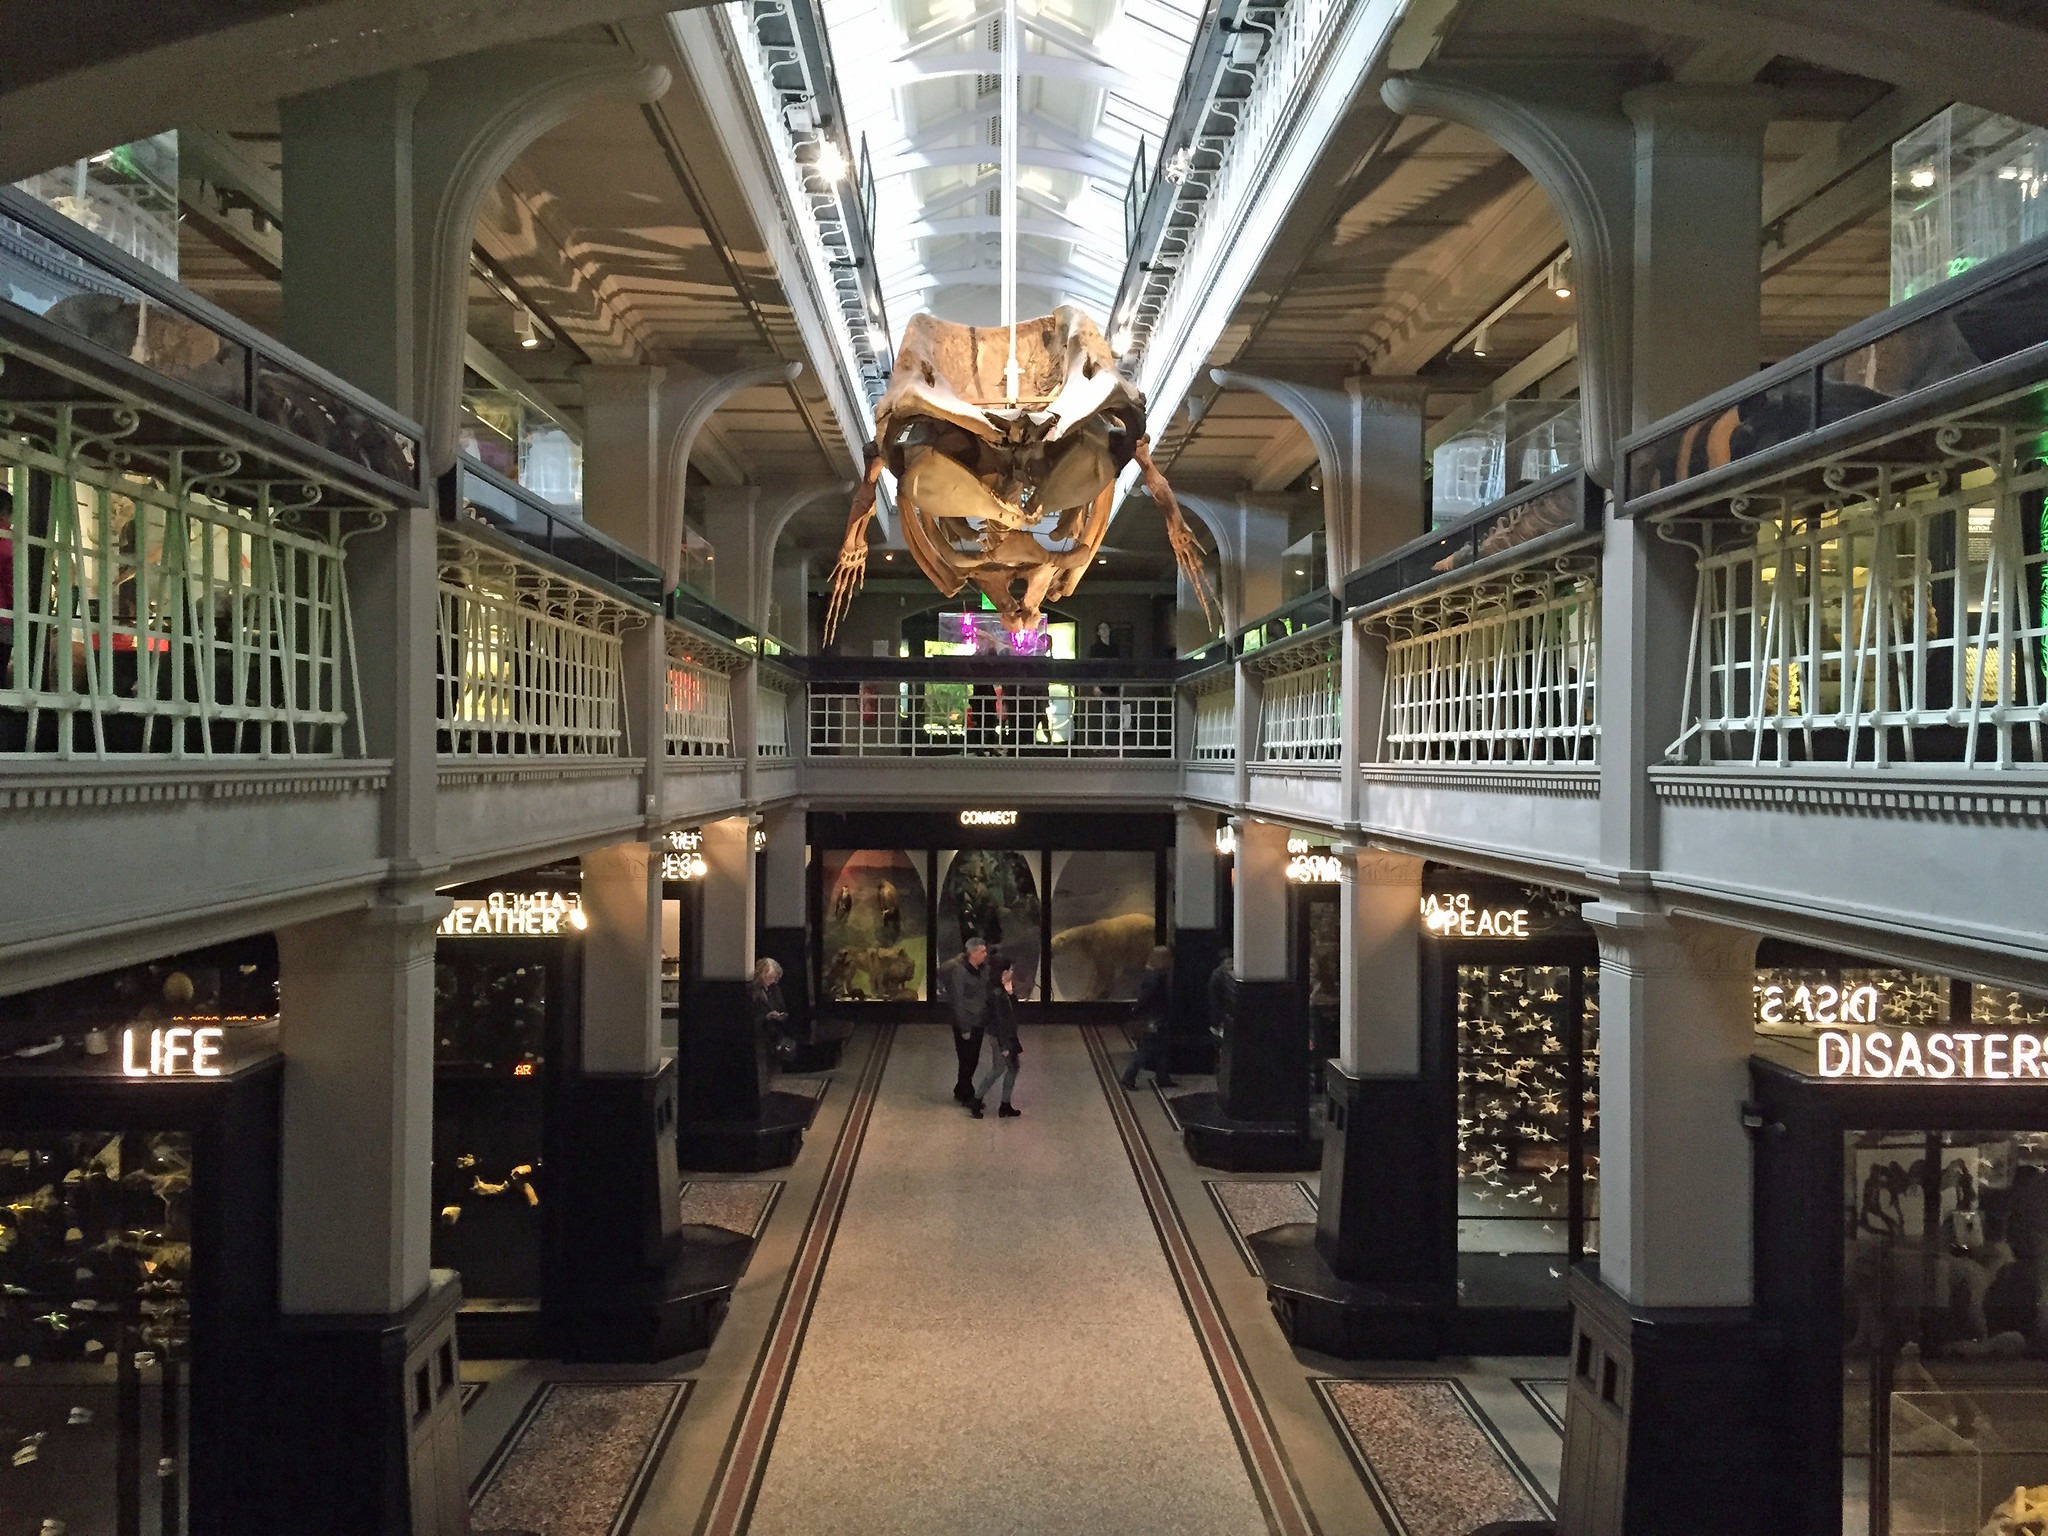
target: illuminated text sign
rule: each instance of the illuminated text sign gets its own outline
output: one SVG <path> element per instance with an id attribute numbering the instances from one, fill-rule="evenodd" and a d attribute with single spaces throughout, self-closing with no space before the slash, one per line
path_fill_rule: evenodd
<path id="1" fill-rule="evenodd" d="M 1334 884 L 1340 882 L 1342 865 L 1338 858 L 1330 854 L 1301 852 L 1294 855 L 1284 869 L 1287 880 L 1304 884 Z"/>
<path id="2" fill-rule="evenodd" d="M 1449 895 L 1424 895 L 1419 906 L 1425 929 L 1437 937 L 1520 939 L 1529 937 L 1529 911 L 1526 907 L 1504 908 L 1474 907 L 1468 892 Z"/>
<path id="3" fill-rule="evenodd" d="M 1820 1075 L 1827 1078 L 2017 1080 L 2048 1078 L 2048 1042 L 2039 1035 L 2004 1032 L 1822 1029 L 1818 1037 Z"/>
<path id="4" fill-rule="evenodd" d="M 1875 986 L 1838 987 L 1827 983 L 1786 985 L 1775 983 L 1757 985 L 1755 989 L 1758 1022 L 1768 1026 L 1791 1024 L 1823 1025 L 1836 1024 L 1873 1024 L 1879 1020 L 1881 995 Z"/>
<path id="5" fill-rule="evenodd" d="M 701 878 L 708 872 L 708 864 L 701 852 L 703 840 L 701 832 L 692 830 L 667 833 L 665 839 L 669 849 L 662 854 L 661 877 L 664 881 L 686 881 Z"/>
<path id="6" fill-rule="evenodd" d="M 492 892 L 484 900 L 458 900 L 439 926 L 438 935 L 445 937 L 559 937 L 588 927 L 577 893 L 547 892 Z"/>
<path id="7" fill-rule="evenodd" d="M 124 1029 L 122 1039 L 122 1065 L 124 1074 L 131 1077 L 160 1077 L 184 1075 L 211 1077 L 222 1075 L 222 1068 L 215 1064 L 219 1059 L 224 1032 L 219 1026 L 149 1028 L 145 1042 L 136 1028 Z"/>
<path id="8" fill-rule="evenodd" d="M 986 809 L 982 810 L 964 810 L 959 813 L 959 823 L 964 827 L 1015 827 L 1019 813 L 1013 809 Z"/>

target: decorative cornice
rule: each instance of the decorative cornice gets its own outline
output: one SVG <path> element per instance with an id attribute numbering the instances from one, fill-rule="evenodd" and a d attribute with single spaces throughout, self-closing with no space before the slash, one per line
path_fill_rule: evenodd
<path id="1" fill-rule="evenodd" d="M 445 789 L 491 784 L 517 784 L 635 778 L 645 773 L 647 762 L 641 758 L 617 758 L 592 761 L 537 761 L 518 763 L 484 763 L 443 766 L 437 772 L 438 787 Z"/>
<path id="2" fill-rule="evenodd" d="M 1704 769 L 1655 769 L 1650 775 L 1653 792 L 1661 802 L 1757 806 L 1841 815 L 1878 815 L 1926 820 L 2038 824 L 2048 822 L 2048 780 L 2032 776 L 2020 782 L 1963 782 L 1957 777 L 1914 773 L 1908 778 L 1891 769 L 1805 773 Z"/>
<path id="3" fill-rule="evenodd" d="M 1597 799 L 1600 792 L 1600 773 L 1597 765 L 1562 767 L 1473 765 L 1469 766 L 1435 763 L 1364 765 L 1359 771 L 1365 783 Z"/>
<path id="4" fill-rule="evenodd" d="M 333 797 L 382 793 L 390 778 L 390 764 L 382 761 L 291 766 L 256 763 L 191 765 L 158 761 L 129 767 L 95 763 L 38 765 L 27 772 L 0 774 L 0 810 L 62 810 L 308 795 Z"/>

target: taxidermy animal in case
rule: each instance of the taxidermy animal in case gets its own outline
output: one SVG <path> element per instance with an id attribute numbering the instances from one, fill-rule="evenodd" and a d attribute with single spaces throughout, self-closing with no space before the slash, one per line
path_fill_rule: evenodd
<path id="1" fill-rule="evenodd" d="M 920 312 L 907 325 L 887 390 L 876 408 L 877 431 L 839 555 L 824 632 L 828 643 L 865 576 L 867 525 L 874 515 L 877 480 L 885 466 L 895 477 L 905 543 L 927 577 L 949 598 L 971 583 L 987 596 L 1010 632 L 1036 630 L 1045 603 L 1071 594 L 1096 557 L 1109 525 L 1117 476 L 1133 458 L 1163 516 L 1177 562 L 1209 614 L 1210 596 L 1200 547 L 1188 529 L 1172 490 L 1150 458 L 1143 399 L 1121 376 L 1101 332 L 1080 310 L 1064 305 L 1053 314 L 1015 326 L 1019 378 L 1013 402 L 1005 380 L 1011 329 L 956 324 Z"/>

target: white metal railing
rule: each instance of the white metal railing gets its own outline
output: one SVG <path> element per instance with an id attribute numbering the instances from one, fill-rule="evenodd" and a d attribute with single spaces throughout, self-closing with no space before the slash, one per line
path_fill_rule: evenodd
<path id="1" fill-rule="evenodd" d="M 1194 760 L 1208 762 L 1234 762 L 1237 755 L 1236 693 L 1234 687 L 1226 686 L 1197 694 L 1193 706 Z"/>
<path id="2" fill-rule="evenodd" d="M 344 500 L 315 480 L 256 479 L 242 473 L 243 456 L 232 447 L 155 447 L 131 440 L 141 423 L 136 412 L 121 404 L 9 404 L 0 416 L 0 757 L 339 757 L 349 722 L 360 717 L 343 561 Z M 381 516 L 385 509 L 349 497 L 352 512 Z"/>
<path id="3" fill-rule="evenodd" d="M 756 757 L 771 759 L 788 759 L 792 755 L 789 727 L 789 694 L 764 679 L 757 679 L 754 733 Z"/>
<path id="4" fill-rule="evenodd" d="M 1337 762 L 1341 749 L 1339 666 L 1334 657 L 1323 655 L 1306 669 L 1283 672 L 1266 678 L 1260 698 L 1257 759 L 1263 762 Z"/>
<path id="5" fill-rule="evenodd" d="M 1518 573 L 1504 581 L 1452 592 L 1378 616 L 1371 622 L 1388 636 L 1381 760 L 1591 764 L 1598 760 L 1599 593 L 1590 571 L 1575 562 L 1559 562 L 1566 567 Z"/>
<path id="6" fill-rule="evenodd" d="M 727 667 L 713 664 L 696 654 L 686 637 L 672 630 L 669 637 L 664 725 L 666 755 L 670 758 L 730 758 L 733 754 L 731 681 Z M 729 660 L 721 655 L 715 659 L 721 663 Z"/>
<path id="7" fill-rule="evenodd" d="M 445 758 L 618 756 L 628 749 L 623 706 L 623 630 L 648 618 L 625 603 L 445 528 L 439 546 L 437 685 L 438 750 Z"/>
<path id="8" fill-rule="evenodd" d="M 1805 761 L 1848 763 L 1947 762 L 1987 771 L 2042 764 L 2048 701 L 2042 664 L 2048 567 L 2042 497 L 2048 477 L 2033 430 L 1973 425 L 1940 428 L 1941 463 L 1913 466 L 1844 464 L 1829 467 L 1825 492 L 1797 500 L 1756 496 L 1735 504 L 1739 522 L 1708 525 L 1700 554 L 1683 732 L 1666 754 L 1671 760 L 1760 765 Z"/>
<path id="9" fill-rule="evenodd" d="M 814 756 L 901 756 L 1075 758 L 1171 758 L 1175 751 L 1175 690 L 1172 684 L 1044 681 L 962 682 L 890 681 L 812 683 L 808 698 L 809 753 Z"/>
<path id="10" fill-rule="evenodd" d="M 1252 87 L 1238 111 L 1236 126 L 1213 174 L 1210 189 L 1174 266 L 1175 279 L 1153 314 L 1136 316 L 1136 327 L 1147 337 L 1172 337 L 1186 307 L 1201 304 L 1210 276 L 1241 228 L 1246 204 L 1262 188 L 1264 169 L 1283 130 L 1303 105 L 1302 83 L 1341 31 L 1340 18 L 1362 0 L 1290 0 L 1278 17 Z M 1160 379 L 1148 366 L 1147 377 L 1156 398 Z"/>

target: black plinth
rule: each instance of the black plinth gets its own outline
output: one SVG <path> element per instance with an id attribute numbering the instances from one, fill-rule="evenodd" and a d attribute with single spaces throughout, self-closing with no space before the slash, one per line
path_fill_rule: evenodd
<path id="1" fill-rule="evenodd" d="M 1246 1240 L 1267 1284 L 1269 1302 L 1287 1338 L 1295 1345 L 1345 1359 L 1423 1360 L 1447 1353 L 1446 1324 L 1454 1298 L 1443 1286 L 1360 1283 L 1337 1277 L 1317 1250 L 1315 1226 L 1301 1222 L 1250 1235 Z"/>
<path id="2" fill-rule="evenodd" d="M 700 979 L 691 984 L 678 1016 L 678 1114 L 683 1123 L 702 1122 L 752 1121 L 760 1116 L 769 1085 L 769 1043 L 753 1023 L 745 981 L 727 979 Z"/>
<path id="3" fill-rule="evenodd" d="M 1208 983 L 1228 940 L 1220 929 L 1176 927 L 1172 935 L 1174 960 L 1167 1059 L 1170 1070 L 1176 1073 L 1209 1074 L 1217 1070 L 1218 1038 L 1212 1031 L 1207 1000 Z"/>
<path id="4" fill-rule="evenodd" d="M 1222 1046 L 1216 1072 L 1217 1094 L 1224 1111 L 1232 1120 L 1246 1122 L 1281 1122 L 1306 1127 L 1311 1086 L 1308 1021 L 1296 987 L 1288 980 L 1235 981 L 1234 1013 L 1225 1021 Z"/>
<path id="5" fill-rule="evenodd" d="M 1226 1113 L 1216 1093 L 1197 1092 L 1174 1097 L 1173 1111 L 1183 1127 L 1184 1143 L 1191 1158 L 1201 1166 L 1232 1171 L 1308 1171 L 1320 1166 L 1321 1151 L 1305 1122 L 1241 1120 Z"/>
<path id="6" fill-rule="evenodd" d="M 1324 1070 L 1326 1117 L 1322 1154 L 1316 1245 L 1334 1275 L 1360 1283 L 1418 1285 L 1448 1289 L 1456 1279 L 1453 1155 L 1444 1121 L 1423 1077 L 1349 1076 L 1332 1060 Z"/>
<path id="7" fill-rule="evenodd" d="M 544 1333 L 551 1355 L 566 1360 L 593 1362 L 653 1362 L 708 1348 L 725 1314 L 733 1289 L 750 1260 L 753 1239 L 715 1227 L 689 1226 L 676 1233 L 664 1262 L 654 1276 L 633 1285 L 615 1285 L 598 1294 L 578 1297 L 574 1306 L 544 1317 Z"/>
<path id="8" fill-rule="evenodd" d="M 1780 1336 L 1744 1308 L 1636 1308 L 1605 1286 L 1590 1267 L 1573 1271 L 1568 1288 L 1574 1316 L 1558 1529 L 1567 1536 L 1625 1531 L 1630 1536 L 1782 1536 L 1795 1494 L 1785 1470 L 1788 1445 L 1795 1442 L 1774 1407 L 1783 1401 Z"/>
<path id="9" fill-rule="evenodd" d="M 839 1065 L 844 1047 L 854 1028 L 853 1022 L 841 1019 L 813 1018 L 808 1039 L 799 1040 L 794 1053 L 779 1063 L 784 1071 L 796 1073 L 830 1071 Z"/>
<path id="10" fill-rule="evenodd" d="M 679 1165 L 682 1169 L 711 1172 L 754 1172 L 792 1164 L 801 1149 L 803 1134 L 818 1105 L 815 1098 L 773 1090 L 764 1096 L 759 1114 L 752 1119 L 688 1121 L 678 1126 L 676 1145 Z"/>

